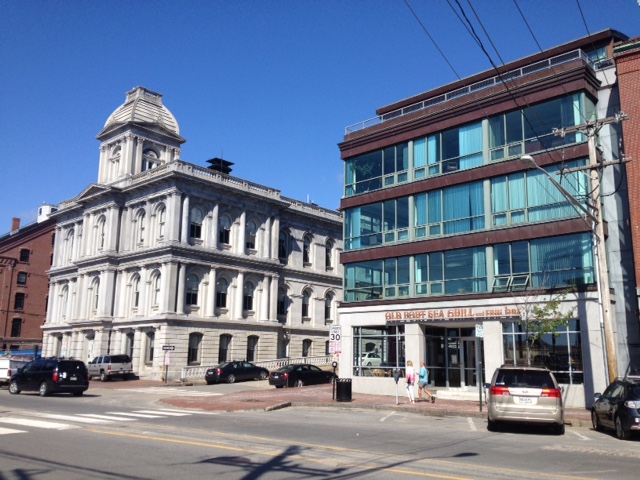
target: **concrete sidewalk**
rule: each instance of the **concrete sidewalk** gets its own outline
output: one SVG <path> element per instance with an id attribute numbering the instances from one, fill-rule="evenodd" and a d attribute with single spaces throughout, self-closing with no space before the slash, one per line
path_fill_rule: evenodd
<path id="1" fill-rule="evenodd" d="M 333 397 L 333 386 L 329 384 L 325 385 L 278 389 L 264 385 L 257 388 L 251 387 L 241 392 L 217 396 L 180 396 L 164 398 L 160 402 L 176 408 L 194 409 L 213 412 L 267 411 L 290 407 L 310 407 L 353 408 L 411 412 L 421 415 L 440 416 L 456 416 L 486 418 L 487 412 L 487 405 L 483 403 L 481 412 L 478 401 L 465 401 L 445 399 L 438 399 L 434 404 L 426 401 L 409 404 L 406 395 L 399 395 L 397 405 L 395 396 L 372 395 L 352 392 L 350 401 L 336 401 Z M 127 382 L 117 381 L 102 383 L 92 382 L 92 388 L 98 390 L 102 388 L 117 389 L 154 387 L 183 387 L 181 383 L 166 383 L 143 380 L 132 380 Z M 587 409 L 565 408 L 565 424 L 575 427 L 591 427 L 590 413 Z M 344 391 L 342 397 L 348 397 Z"/>

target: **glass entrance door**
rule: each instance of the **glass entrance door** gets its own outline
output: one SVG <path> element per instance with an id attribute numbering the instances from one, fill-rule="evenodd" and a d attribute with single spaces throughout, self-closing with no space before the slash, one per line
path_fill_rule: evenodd
<path id="1" fill-rule="evenodd" d="M 434 386 L 453 388 L 477 387 L 478 378 L 477 371 L 478 362 L 482 359 L 482 350 L 478 351 L 478 345 L 481 345 L 473 334 L 474 328 L 434 328 L 425 330 L 427 368 L 429 369 Z M 481 373 L 480 383 L 484 377 Z"/>

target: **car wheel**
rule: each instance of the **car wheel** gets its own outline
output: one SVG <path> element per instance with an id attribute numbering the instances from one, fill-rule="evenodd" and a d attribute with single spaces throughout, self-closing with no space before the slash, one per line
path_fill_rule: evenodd
<path id="1" fill-rule="evenodd" d="M 11 381 L 9 387 L 9 392 L 12 394 L 19 394 L 21 391 L 19 387 L 18 386 L 17 382 L 13 381 Z"/>
<path id="2" fill-rule="evenodd" d="M 367 366 L 372 366 L 372 364 L 373 363 L 369 362 L 368 361 Z"/>
<path id="3" fill-rule="evenodd" d="M 565 433 L 565 425 L 563 422 L 562 424 L 558 424 L 554 425 L 553 429 L 553 433 L 556 435 L 564 435 Z"/>
<path id="4" fill-rule="evenodd" d="M 593 429 L 597 431 L 602 431 L 603 429 L 602 425 L 595 411 L 596 410 L 592 410 L 591 415 Z"/>
<path id="5" fill-rule="evenodd" d="M 73 392 L 73 396 L 79 397 L 82 396 L 84 392 L 83 391 L 79 391 L 77 392 Z"/>
<path id="6" fill-rule="evenodd" d="M 47 383 L 46 382 L 42 382 L 39 389 L 39 395 L 42 397 L 49 395 L 50 391 L 50 389 Z"/>
<path id="7" fill-rule="evenodd" d="M 630 432 L 624 429 L 624 427 L 621 420 L 619 416 L 616 416 L 615 423 L 615 429 L 617 438 L 621 440 L 628 440 L 630 437 Z"/>
<path id="8" fill-rule="evenodd" d="M 105 382 L 109 380 L 109 376 L 105 374 L 107 373 L 103 371 L 101 372 L 100 373 L 100 380 L 103 382 Z"/>
<path id="9" fill-rule="evenodd" d="M 209 385 L 213 384 L 213 382 L 212 381 L 206 380 L 206 384 Z"/>
<path id="10" fill-rule="evenodd" d="M 488 419 L 487 428 L 488 431 L 493 432 L 497 432 L 498 430 L 498 423 L 495 421 Z"/>
<path id="11" fill-rule="evenodd" d="M 283 385 L 276 385 L 275 388 L 283 388 Z"/>
<path id="12" fill-rule="evenodd" d="M 227 383 L 234 383 L 236 379 L 235 375 L 231 374 L 227 377 Z"/>
<path id="13" fill-rule="evenodd" d="M 296 380 L 296 381 L 294 385 L 296 387 L 303 387 L 304 385 L 304 384 L 303 380 L 300 379 Z"/>
<path id="14" fill-rule="evenodd" d="M 259 379 L 262 380 L 266 380 L 268 376 L 267 372 L 261 371 L 259 375 Z"/>
<path id="15" fill-rule="evenodd" d="M 124 374 L 122 378 L 122 380 L 126 381 L 129 380 L 130 377 L 129 374 Z"/>

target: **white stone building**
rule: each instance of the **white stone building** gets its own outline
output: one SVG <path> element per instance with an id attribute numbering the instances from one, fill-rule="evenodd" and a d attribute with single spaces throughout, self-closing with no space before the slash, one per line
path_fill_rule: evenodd
<path id="1" fill-rule="evenodd" d="M 86 361 L 101 353 L 126 353 L 132 356 L 135 372 L 143 378 L 160 379 L 167 369 L 167 379 L 179 378 L 182 367 L 190 365 L 213 365 L 225 360 L 267 360 L 288 356 L 314 356 L 327 354 L 328 329 L 337 319 L 337 303 L 342 300 L 342 270 L 338 259 L 342 248 L 342 220 L 340 212 L 283 197 L 278 190 L 230 176 L 214 164 L 229 166 L 217 158 L 209 168 L 180 161 L 180 148 L 183 142 L 176 119 L 162 103 L 162 95 L 138 86 L 127 94 L 125 102 L 109 118 L 97 138 L 101 141 L 98 179 L 77 196 L 59 205 L 53 265 L 50 271 L 50 287 L 47 320 L 43 328 L 43 355 L 81 358 Z M 165 345 L 175 346 L 166 366 Z"/>

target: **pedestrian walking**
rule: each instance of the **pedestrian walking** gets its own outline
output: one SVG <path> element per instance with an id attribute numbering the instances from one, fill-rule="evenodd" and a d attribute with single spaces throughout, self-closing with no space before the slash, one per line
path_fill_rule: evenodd
<path id="1" fill-rule="evenodd" d="M 435 403 L 436 397 L 426 388 L 429 382 L 428 375 L 428 370 L 426 369 L 425 362 L 421 362 L 421 367 L 418 376 L 418 401 L 423 401 L 423 391 L 430 397 L 431 403 Z"/>
<path id="2" fill-rule="evenodd" d="M 407 394 L 409 399 L 409 403 L 415 404 L 414 394 L 413 390 L 415 382 L 415 378 L 416 374 L 413 365 L 412 361 L 408 360 L 407 363 L 406 372 L 407 390 Z"/>

